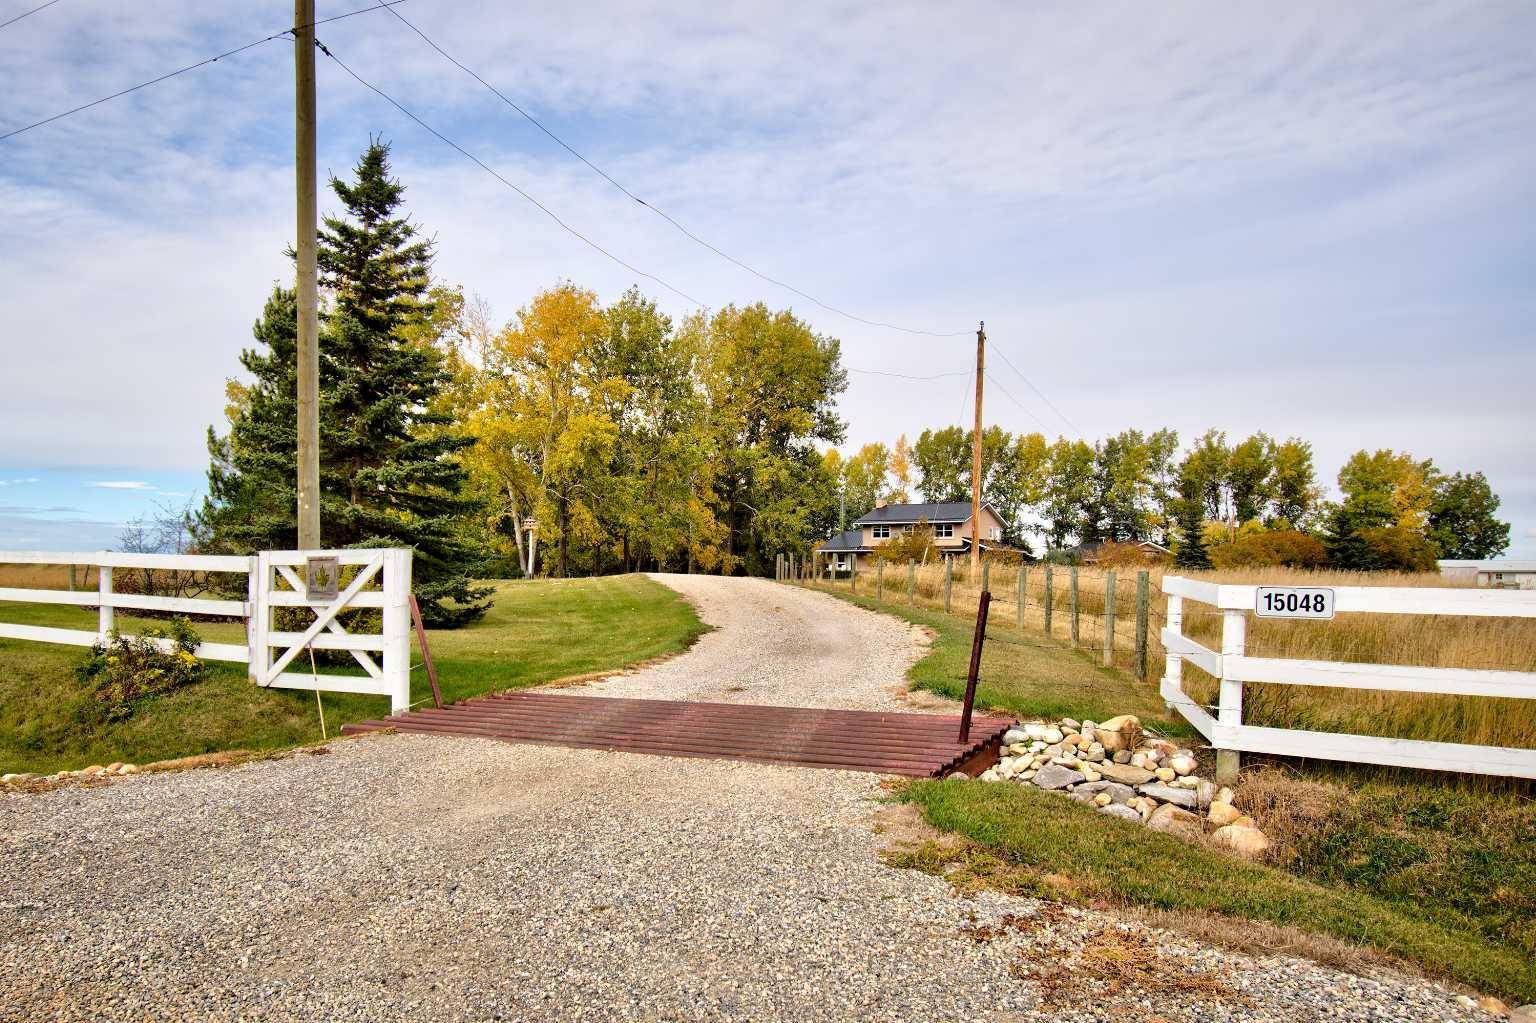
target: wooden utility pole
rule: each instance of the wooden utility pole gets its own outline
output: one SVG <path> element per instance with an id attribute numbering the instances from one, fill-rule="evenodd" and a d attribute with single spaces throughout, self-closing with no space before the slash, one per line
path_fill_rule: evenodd
<path id="1" fill-rule="evenodd" d="M 316 242 L 317 219 L 314 0 L 294 0 L 293 34 L 295 41 L 295 126 L 297 301 L 297 517 L 299 549 L 310 550 L 321 548 L 320 523 L 318 394 L 318 334 Z"/>
<path id="2" fill-rule="evenodd" d="M 981 505 L 982 467 L 983 395 L 985 344 L 984 321 L 978 327 L 975 380 L 975 412 L 972 460 L 972 501 L 970 575 L 972 579 L 976 578 L 980 566 L 981 546 L 981 526 L 980 515 Z"/>

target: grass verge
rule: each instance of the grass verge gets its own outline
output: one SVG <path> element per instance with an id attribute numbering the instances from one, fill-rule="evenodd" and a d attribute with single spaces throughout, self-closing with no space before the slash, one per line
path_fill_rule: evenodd
<path id="1" fill-rule="evenodd" d="M 204 682 L 139 702 L 130 718 L 111 724 L 81 719 L 70 711 L 80 688 L 73 671 L 85 653 L 79 648 L 0 639 L 0 772 L 47 772 L 115 761 L 144 762 L 233 749 L 261 750 L 285 747 L 321 738 L 314 693 L 305 691 L 261 689 L 248 682 L 242 665 L 214 665 Z M 486 692 L 617 670 L 684 650 L 706 629 L 679 594 L 639 575 L 588 579 L 498 582 L 493 608 L 483 620 L 465 629 L 428 634 L 445 700 L 450 702 Z M 0 618 L 14 623 L 95 629 L 95 612 L 65 606 L 0 603 Z M 326 722 L 332 736 L 345 723 L 388 714 L 387 697 L 324 694 Z M 196 626 L 205 641 L 244 642 L 244 627 L 236 622 Z M 424 670 L 413 671 L 412 701 L 431 698 Z M 143 624 L 123 615 L 119 625 L 132 632 Z"/>
<path id="2" fill-rule="evenodd" d="M 1521 1002 L 1536 1000 L 1536 960 L 1515 939 L 1491 939 L 1482 920 L 1467 907 L 1433 900 L 1412 901 L 1373 895 L 1349 885 L 1326 884 L 1274 867 L 1242 861 L 1216 851 L 1095 813 L 1079 803 L 1028 787 L 974 782 L 916 782 L 904 788 L 898 797 L 919 807 L 929 825 L 967 837 L 973 845 L 939 847 L 936 843 L 893 859 L 893 863 L 947 875 L 961 886 L 987 886 L 1049 898 L 1090 899 L 1166 911 L 1190 911 L 1294 927 L 1375 948 L 1420 967 L 1428 974 L 1452 978 L 1485 992 Z"/>
<path id="3" fill-rule="evenodd" d="M 1141 684 L 1123 670 L 1101 667 L 1088 652 L 1073 650 L 1048 637 L 1030 634 L 993 618 L 988 627 L 977 692 L 977 707 L 1028 717 L 1105 720 L 1118 714 L 1133 713 L 1162 734 L 1195 735 L 1185 722 L 1168 717 L 1154 686 Z M 963 699 L 975 622 L 939 610 L 913 607 L 820 586 L 811 587 L 871 610 L 891 614 L 928 629 L 934 639 L 930 652 L 907 672 L 911 686 L 957 700 Z"/>

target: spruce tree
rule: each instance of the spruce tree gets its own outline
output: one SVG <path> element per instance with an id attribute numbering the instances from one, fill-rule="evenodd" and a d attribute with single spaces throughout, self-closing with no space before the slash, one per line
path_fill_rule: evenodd
<path id="1" fill-rule="evenodd" d="M 1203 505 L 1199 498 L 1180 500 L 1177 518 L 1181 538 L 1175 554 L 1175 563 L 1179 568 L 1198 569 L 1210 569 L 1212 565 L 1203 535 Z"/>
<path id="2" fill-rule="evenodd" d="M 388 146 L 374 140 L 359 160 L 352 183 L 333 178 L 331 186 L 347 213 L 326 218 L 319 237 L 318 264 L 329 301 L 320 336 L 321 536 L 326 547 L 412 547 L 413 587 L 428 625 L 451 628 L 478 619 L 486 612 L 488 589 L 470 585 L 482 556 L 457 528 L 474 503 L 460 495 L 466 477 L 456 454 L 474 442 L 432 405 L 450 378 L 439 351 L 407 336 L 433 310 L 428 295 L 432 249 L 400 210 L 405 188 L 389 177 Z M 292 549 L 296 543 L 296 308 L 292 291 L 276 288 L 255 330 L 257 349 L 242 352 L 241 362 L 256 380 L 251 386 L 232 385 L 231 430 L 223 439 L 210 432 L 209 496 L 201 520 L 208 547 L 223 550 Z"/>

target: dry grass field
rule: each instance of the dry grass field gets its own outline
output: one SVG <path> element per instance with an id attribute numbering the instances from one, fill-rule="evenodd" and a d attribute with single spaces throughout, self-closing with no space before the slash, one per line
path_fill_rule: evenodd
<path id="1" fill-rule="evenodd" d="M 1342 614 L 1328 622 L 1248 618 L 1247 650 L 1256 656 L 1536 672 L 1536 620 L 1407 615 Z M 1245 720 L 1252 724 L 1517 747 L 1536 746 L 1536 700 L 1498 700 L 1250 683 L 1245 692 Z M 1148 571 L 1146 685 L 1155 686 L 1165 655 L 1159 637 L 1167 604 L 1160 591 L 1163 574 L 1181 574 L 1210 582 L 1308 586 L 1457 587 L 1437 574 L 1320 572 L 1267 568 L 1182 573 L 1153 566 Z M 1077 568 L 1075 617 L 1071 568 L 1056 566 L 1050 570 L 1050 635 L 1098 655 L 1103 651 L 1108 573 L 1094 568 Z M 994 563 L 988 571 L 993 620 L 1037 633 L 1046 631 L 1047 571 L 1043 565 L 1025 566 L 1022 619 L 1019 598 L 1019 566 Z M 1139 674 L 1136 652 L 1137 569 L 1120 569 L 1114 579 L 1113 663 Z M 879 579 L 874 571 L 821 584 L 898 604 L 908 603 L 908 566 L 888 565 Z M 943 564 L 933 563 L 913 569 L 911 602 L 917 607 L 943 609 L 945 585 Z M 1209 647 L 1220 648 L 1221 615 L 1216 609 L 1185 601 L 1184 632 Z M 949 610 L 956 615 L 974 618 L 982 581 L 958 563 L 950 581 Z M 1215 702 L 1216 682 L 1192 666 L 1185 667 L 1186 689 L 1205 703 Z"/>

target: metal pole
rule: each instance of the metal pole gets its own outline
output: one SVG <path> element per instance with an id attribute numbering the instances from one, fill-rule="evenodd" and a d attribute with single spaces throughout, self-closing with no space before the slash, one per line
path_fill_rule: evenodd
<path id="1" fill-rule="evenodd" d="M 963 743 L 968 741 L 973 708 L 985 635 L 991 596 L 989 592 L 983 591 L 980 596 L 970 662 L 960 724 L 959 741 Z"/>
<path id="2" fill-rule="evenodd" d="M 316 172 L 316 118 L 314 0 L 295 0 L 292 31 L 295 43 L 296 299 L 297 303 L 297 544 L 302 551 L 321 548 L 319 474 L 318 372 L 318 294 L 316 252 L 317 197 Z"/>
<path id="3" fill-rule="evenodd" d="M 980 517 L 981 504 L 982 470 L 983 392 L 985 343 L 984 321 L 977 330 L 977 347 L 975 381 L 975 399 L 972 465 L 971 530 L 971 551 L 970 556 L 971 578 L 975 577 L 980 561 L 981 528 Z"/>

